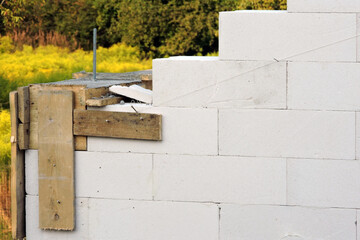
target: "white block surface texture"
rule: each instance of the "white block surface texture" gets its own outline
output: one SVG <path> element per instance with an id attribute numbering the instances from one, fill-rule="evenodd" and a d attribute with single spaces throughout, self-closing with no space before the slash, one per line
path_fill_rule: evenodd
<path id="1" fill-rule="evenodd" d="M 160 200 L 190 201 L 211 202 L 234 202 L 244 204 L 286 204 L 286 159 L 243 158 L 237 157 L 205 156 L 162 155 L 154 155 L 154 187 L 155 199 Z"/>
<path id="2" fill-rule="evenodd" d="M 285 11 L 236 11 L 232 12 L 220 12 L 219 56 L 221 60 L 269 60 L 273 61 L 277 60 L 310 61 L 337 61 L 356 62 L 356 14 L 324 13 L 288 13 Z"/>
<path id="3" fill-rule="evenodd" d="M 322 239 L 331 240 L 352 240 L 356 239 L 356 210 L 352 209 L 323 209 L 282 206 L 248 206 L 226 205 L 221 205 L 220 228 L 220 239 L 233 240 L 310 240 L 318 240 Z"/>
<path id="4" fill-rule="evenodd" d="M 290 62 L 288 65 L 288 105 L 289 109 L 304 109 L 327 110 L 339 110 L 360 111 L 360 63 L 338 63 Z"/>
<path id="5" fill-rule="evenodd" d="M 77 197 L 91 197 L 106 198 L 129 199 L 152 199 L 152 155 L 120 153 L 92 152 L 84 151 L 75 151 L 75 193 Z M 37 150 L 27 150 L 25 159 L 26 167 L 26 192 L 30 195 L 38 195 L 38 163 Z"/>
<path id="6" fill-rule="evenodd" d="M 321 207 L 333 207 L 356 208 L 360 208 L 360 161 L 318 160 L 309 159 L 305 160 L 299 159 L 288 159 L 288 178 L 287 182 L 288 186 L 288 204 L 295 205 Z"/>
<path id="7" fill-rule="evenodd" d="M 173 57 L 165 59 L 157 59 L 153 61 L 154 106 L 204 107 L 216 107 L 227 108 L 231 107 L 242 108 L 286 108 L 286 63 L 279 63 L 271 61 L 221 61 L 216 57 Z"/>
<path id="8" fill-rule="evenodd" d="M 88 151 L 127 152 L 150 153 L 192 154 L 197 155 L 217 155 L 217 109 L 200 109 L 156 107 L 146 106 L 139 104 L 133 104 L 139 113 L 153 113 L 162 115 L 162 141 L 133 140 L 105 138 L 88 137 Z M 97 109 L 99 110 L 121 112 L 135 112 L 129 105 L 119 105 L 110 105 L 106 107 Z"/>
<path id="9" fill-rule="evenodd" d="M 88 199 L 84 198 L 76 198 L 75 203 L 75 231 L 63 231 L 41 230 L 39 227 L 39 200 L 37 196 L 32 196 L 26 195 L 26 239 L 29 240 L 67 240 L 85 240 L 90 239 L 89 232 L 89 223 L 88 216 L 89 206 Z"/>
<path id="10" fill-rule="evenodd" d="M 25 191 L 27 195 L 34 195 L 32 196 L 38 195 L 38 151 L 36 150 L 26 150 L 25 153 Z"/>
<path id="11" fill-rule="evenodd" d="M 146 103 L 150 103 L 151 104 L 153 100 L 152 91 L 137 85 L 125 86 L 115 85 L 117 86 L 111 86 L 109 89 L 109 91 L 118 95 L 124 96 L 130 98 Z"/>
<path id="12" fill-rule="evenodd" d="M 287 11 L 290 12 L 306 12 L 304 13 L 313 12 L 343 13 L 345 12 L 352 13 L 356 12 L 360 12 L 360 1 L 356 0 L 287 0 Z"/>
<path id="13" fill-rule="evenodd" d="M 220 155 L 256 156 L 269 157 L 323 158 L 346 159 L 355 159 L 355 113 L 351 112 L 320 111 L 270 110 L 243 110 L 225 109 L 219 111 L 219 149 Z"/>
<path id="14" fill-rule="evenodd" d="M 157 240 L 214 240 L 218 240 L 218 228 L 219 210 L 216 204 L 185 203 L 130 201 L 118 201 L 102 199 L 90 199 L 89 228 L 89 233 L 90 239 L 96 239 L 116 240 L 120 239 L 133 240 L 144 240 L 142 239 Z"/>
<path id="15" fill-rule="evenodd" d="M 356 114 L 356 159 L 360 159 L 360 114 L 358 111 Z"/>

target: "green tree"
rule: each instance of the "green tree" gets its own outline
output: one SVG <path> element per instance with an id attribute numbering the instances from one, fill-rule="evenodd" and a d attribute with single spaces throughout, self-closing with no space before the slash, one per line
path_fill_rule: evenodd
<path id="1" fill-rule="evenodd" d="M 234 10 L 238 5 L 238 0 L 232 0 L 158 0 L 146 1 L 138 0 L 99 0 L 95 3 L 98 10 L 98 15 L 97 22 L 101 30 L 111 42 L 122 41 L 132 46 L 138 46 L 146 56 L 159 56 L 176 55 L 180 54 L 184 55 L 205 54 L 217 50 L 218 38 L 218 12 L 223 11 Z"/>
<path id="2" fill-rule="evenodd" d="M 286 9 L 286 0 L 146 0 L 23 0 L 0 0 L 2 3 L 0 7 L 3 27 L 0 29 L 0 33 L 13 34 L 14 43 L 21 42 L 21 37 L 25 38 L 24 43 L 31 43 L 34 47 L 48 43 L 60 46 L 70 46 L 74 49 L 78 48 L 91 49 L 92 28 L 98 27 L 98 42 L 100 46 L 108 47 L 114 43 L 122 42 L 140 49 L 143 57 L 157 57 L 173 55 L 194 55 L 198 54 L 205 55 L 218 50 L 218 11 L 230 11 L 238 9 Z"/>

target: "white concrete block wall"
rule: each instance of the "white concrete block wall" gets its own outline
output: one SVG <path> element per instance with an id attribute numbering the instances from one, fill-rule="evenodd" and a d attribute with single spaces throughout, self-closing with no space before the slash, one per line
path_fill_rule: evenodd
<path id="1" fill-rule="evenodd" d="M 195 156 L 173 155 L 160 155 L 156 154 L 154 157 L 154 192 L 155 200 L 189 201 L 204 202 L 234 202 L 244 204 L 269 204 L 286 205 L 286 159 L 281 159 L 251 158 L 212 156 Z"/>
<path id="2" fill-rule="evenodd" d="M 38 224 L 39 220 L 38 209 L 38 196 L 26 196 L 27 239 L 32 240 L 46 240 L 51 239 L 58 240 L 62 239 L 75 240 L 85 239 L 94 240 L 112 240 L 125 239 L 129 240 L 152 239 L 172 239 L 217 240 L 219 232 L 219 209 L 216 204 L 196 203 L 187 203 L 119 200 L 94 198 L 76 198 L 76 222 L 75 231 L 47 231 L 39 229 Z"/>
<path id="3" fill-rule="evenodd" d="M 357 215 L 355 209 L 332 209 L 314 208 L 300 207 L 278 206 L 246 206 L 221 204 L 220 225 L 220 239 L 233 240 L 278 240 L 282 239 L 291 240 L 317 240 L 321 239 L 332 240 L 349 240 L 356 239 L 356 221 Z"/>
<path id="4" fill-rule="evenodd" d="M 359 160 L 360 160 L 360 114 L 358 111 L 356 114 L 356 159 Z"/>
<path id="5" fill-rule="evenodd" d="M 122 239 L 133 240 L 152 239 L 156 240 L 161 239 L 165 240 L 169 239 L 176 240 L 217 240 L 219 232 L 219 210 L 218 206 L 214 204 L 196 203 L 167 202 L 129 201 L 119 201 L 108 199 L 90 199 L 89 224 L 89 233 L 90 239 L 99 240 L 97 239 L 115 240 Z"/>
<path id="6" fill-rule="evenodd" d="M 174 108 L 164 107 L 151 107 L 140 104 L 131 104 L 136 108 L 138 112 L 145 113 L 153 113 L 162 115 L 162 141 L 151 141 L 143 140 L 144 141 L 135 140 L 88 137 L 88 151 L 94 151 L 123 152 L 150 153 L 186 154 L 199 155 L 217 155 L 218 151 L 217 146 L 217 109 Z M 134 112 L 130 105 L 110 105 L 101 109 L 105 111 Z"/>
<path id="7" fill-rule="evenodd" d="M 356 37 L 357 33 L 356 26 L 356 14 L 324 13 L 288 13 L 285 11 L 236 11 L 232 12 L 220 12 L 219 35 L 219 56 L 221 60 L 262 60 L 277 61 L 289 60 L 296 61 L 329 61 L 352 62 L 356 62 Z"/>
<path id="8" fill-rule="evenodd" d="M 360 13 L 357 13 L 358 1 L 344 0 L 339 7 L 336 0 L 325 1 L 289 0 L 289 11 L 241 11 L 220 13 L 220 57 L 177 57 L 153 60 L 154 106 L 139 104 L 114 105 L 96 109 L 105 111 L 134 112 L 131 105 L 139 112 L 161 114 L 163 118 L 163 141 L 149 141 L 88 137 L 88 152 L 75 152 L 76 223 L 75 232 L 45 231 L 38 229 L 38 167 L 36 150 L 26 150 L 26 191 L 27 239 L 161 239 L 268 240 L 316 240 L 320 239 L 341 240 L 360 240 L 360 229 L 357 225 L 360 206 L 360 85 L 359 49 Z"/>
<path id="9" fill-rule="evenodd" d="M 228 155 L 270 157 L 320 158 L 349 159 L 355 159 L 355 112 L 319 111 L 272 110 L 248 110 L 226 109 L 219 111 L 219 151 L 220 155 Z"/>
<path id="10" fill-rule="evenodd" d="M 323 160 L 305 159 L 287 159 L 287 192 L 288 204 L 291 205 L 317 207 L 328 207 L 351 208 L 360 208 L 360 161 Z"/>
<path id="11" fill-rule="evenodd" d="M 153 195 L 152 183 L 153 179 L 152 154 L 139 154 L 117 153 L 99 152 L 75 151 L 75 191 L 76 197 L 90 197 L 101 198 L 124 199 L 144 199 L 151 200 Z M 38 157 L 37 150 L 27 150 L 25 163 L 26 165 L 26 193 L 29 195 L 38 195 Z"/>
<path id="12" fill-rule="evenodd" d="M 288 65 L 288 109 L 331 110 L 359 111 L 360 109 L 360 63 L 339 63 L 335 62 L 329 63 L 305 62 L 290 62 Z"/>
<path id="13" fill-rule="evenodd" d="M 347 12 L 349 13 L 360 12 L 360 1 L 356 0 L 287 0 L 287 11 L 290 12 L 306 12 L 304 13 L 314 12 L 343 13 Z"/>
<path id="14" fill-rule="evenodd" d="M 190 107 L 253 108 L 263 108 L 282 109 L 286 108 L 286 62 L 279 63 L 272 61 L 263 61 L 259 62 L 249 61 L 221 61 L 216 57 L 174 57 L 166 59 L 158 59 L 153 61 L 154 85 L 154 106 L 161 106 Z"/>

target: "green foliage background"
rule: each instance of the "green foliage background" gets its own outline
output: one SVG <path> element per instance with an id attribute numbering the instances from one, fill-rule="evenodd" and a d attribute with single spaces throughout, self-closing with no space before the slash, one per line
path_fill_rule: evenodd
<path id="1" fill-rule="evenodd" d="M 286 0 L 79 0 L 75 1 L 71 0 L 5 0 L 0 7 L 2 27 L 0 25 L 0 32 L 10 34 L 14 37 L 15 44 L 24 42 L 35 47 L 42 44 L 42 36 L 53 32 L 66 39 L 66 46 L 72 49 L 82 48 L 88 51 L 91 47 L 92 28 L 97 27 L 99 31 L 99 44 L 104 47 L 108 47 L 116 43 L 121 42 L 140 49 L 142 57 L 160 57 L 172 55 L 204 55 L 217 51 L 218 45 L 218 12 L 242 9 L 272 9 L 277 10 L 286 9 Z M 64 40 L 53 40 L 59 45 L 64 45 Z M 27 37 L 22 36 L 23 32 Z"/>

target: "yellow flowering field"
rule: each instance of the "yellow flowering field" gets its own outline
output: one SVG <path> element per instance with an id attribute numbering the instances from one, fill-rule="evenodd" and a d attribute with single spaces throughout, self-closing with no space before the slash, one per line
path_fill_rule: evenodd
<path id="1" fill-rule="evenodd" d="M 0 166 L 8 164 L 10 155 L 10 120 L 9 111 L 2 109 L 8 109 L 8 96 L 10 91 L 16 90 L 17 87 L 28 85 L 32 83 L 50 82 L 68 79 L 71 79 L 72 73 L 84 70 L 92 72 L 92 52 L 84 51 L 80 49 L 72 52 L 65 48 L 61 48 L 49 45 L 39 47 L 34 49 L 30 46 L 24 45 L 22 50 L 15 50 L 9 37 L 0 37 Z M 151 60 L 141 60 L 140 53 L 137 48 L 130 47 L 120 43 L 107 48 L 99 47 L 97 51 L 97 72 L 124 72 L 151 69 Z"/>
<path id="2" fill-rule="evenodd" d="M 10 162 L 10 154 L 11 150 L 10 139 L 10 115 L 8 110 L 3 110 L 1 111 L 0 112 L 0 170 L 4 167 L 8 165 Z"/>

